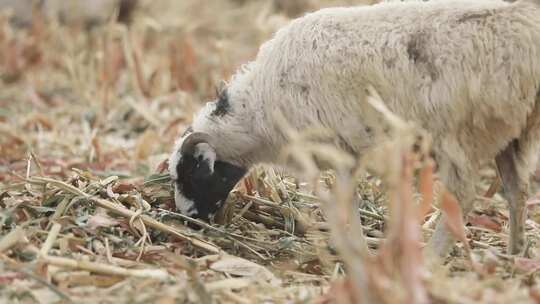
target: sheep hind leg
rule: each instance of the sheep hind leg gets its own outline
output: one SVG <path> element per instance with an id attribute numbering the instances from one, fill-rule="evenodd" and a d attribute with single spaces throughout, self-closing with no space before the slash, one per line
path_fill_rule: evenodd
<path id="1" fill-rule="evenodd" d="M 528 169 L 520 160 L 519 140 L 514 140 L 502 151 L 495 158 L 497 170 L 502 182 L 503 189 L 502 193 L 509 206 L 509 235 L 508 254 L 519 254 L 523 249 L 525 241 L 525 236 L 524 227 L 526 215 L 526 201 L 528 197 L 529 176 Z"/>
<path id="2" fill-rule="evenodd" d="M 475 182 L 475 177 L 471 170 L 467 170 L 464 168 L 460 168 L 450 162 L 439 163 L 441 170 L 441 179 L 444 184 L 450 193 L 452 193 L 460 205 L 464 217 L 472 210 L 474 200 L 476 195 L 474 186 Z M 429 262 L 435 262 L 449 254 L 452 248 L 455 243 L 455 239 L 448 227 L 446 222 L 447 220 L 446 215 L 443 214 L 436 224 L 435 230 L 424 250 L 424 254 Z"/>

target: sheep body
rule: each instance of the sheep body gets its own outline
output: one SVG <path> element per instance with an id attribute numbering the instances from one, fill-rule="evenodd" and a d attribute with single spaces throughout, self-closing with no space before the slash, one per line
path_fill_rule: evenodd
<path id="1" fill-rule="evenodd" d="M 336 143 L 353 153 L 361 153 L 376 143 L 381 131 L 366 104 L 366 89 L 370 86 L 375 88 L 390 110 L 404 118 L 417 123 L 430 132 L 434 140 L 434 151 L 442 178 L 467 212 L 471 205 L 479 166 L 508 151 L 506 158 L 513 165 L 502 171 L 504 176 L 519 176 L 519 181 L 535 167 L 537 147 L 540 142 L 540 6 L 537 0 L 523 0 L 513 4 L 496 0 L 452 1 L 442 0 L 428 2 L 386 3 L 365 7 L 324 9 L 293 21 L 262 46 L 255 60 L 240 69 L 227 86 L 226 92 L 218 101 L 209 103 L 196 114 L 192 126 L 194 131 L 209 134 L 217 159 L 246 169 L 256 163 L 274 163 L 286 141 L 272 115 L 276 110 L 280 111 L 291 125 L 299 130 L 319 124 L 336 132 Z M 439 252 L 446 251 L 452 237 L 440 231 L 434 241 Z M 515 200 L 523 186 L 514 186 L 505 190 L 510 200 Z M 171 170 L 176 170 L 178 154 L 173 152 Z"/>
<path id="2" fill-rule="evenodd" d="M 402 117 L 419 123 L 445 146 L 461 147 L 468 161 L 475 164 L 493 157 L 507 145 L 509 141 L 520 136 L 536 106 L 536 98 L 540 81 L 540 16 L 538 8 L 495 1 L 440 1 L 433 3 L 387 3 L 368 7 L 324 9 L 296 20 L 278 32 L 273 39 L 263 45 L 256 59 L 233 77 L 227 89 L 230 112 L 218 118 L 212 114 L 217 104 L 211 102 L 195 116 L 192 129 L 210 134 L 216 142 L 218 158 L 247 167 L 256 162 L 274 162 L 279 150 L 285 144 L 270 114 L 279 108 L 293 126 L 300 129 L 319 123 L 334 130 L 357 152 L 371 146 L 374 137 L 371 117 L 361 117 L 365 110 L 365 89 L 369 85 L 375 87 L 390 109 Z M 455 155 L 463 164 L 465 156 Z"/>

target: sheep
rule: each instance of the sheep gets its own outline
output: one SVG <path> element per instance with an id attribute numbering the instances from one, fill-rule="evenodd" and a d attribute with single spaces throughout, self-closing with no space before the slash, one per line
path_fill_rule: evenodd
<path id="1" fill-rule="evenodd" d="M 176 206 L 181 213 L 206 220 L 219 209 L 234 186 L 255 163 L 276 164 L 280 151 L 288 142 L 271 114 L 278 110 L 293 128 L 300 130 L 314 126 L 323 126 L 336 132 L 335 144 L 354 155 L 361 155 L 376 143 L 381 133 L 366 107 L 366 87 L 374 87 L 388 108 L 396 114 L 423 127 L 433 138 L 433 152 L 439 177 L 460 203 L 465 215 L 472 209 L 479 166 L 494 160 L 503 185 L 503 196 L 508 201 L 510 213 L 510 234 L 508 253 L 518 254 L 524 246 L 525 203 L 528 191 L 528 177 L 536 163 L 536 152 L 540 143 L 540 0 L 522 0 L 512 3 L 496 0 L 442 0 L 426 2 L 406 2 L 380 3 L 373 6 L 323 9 L 294 20 L 276 32 L 273 38 L 263 44 L 254 60 L 241 67 L 215 101 L 209 102 L 195 114 L 190 128 L 177 140 L 169 160 L 169 170 L 173 181 Z M 427 247 L 436 256 L 446 256 L 455 242 L 443 221 L 439 221 Z"/>
<path id="2" fill-rule="evenodd" d="M 128 23 L 137 5 L 138 0 L 73 0 L 69 1 L 57 0 L 0 0 L 0 10 L 11 10 L 11 16 L 10 20 L 14 25 L 21 26 L 29 26 L 32 22 L 34 13 L 38 12 L 52 19 L 57 19 L 65 24 L 72 25 L 81 24 L 90 27 L 94 25 L 103 24 L 107 22 L 116 11 L 116 19 L 120 22 Z"/>

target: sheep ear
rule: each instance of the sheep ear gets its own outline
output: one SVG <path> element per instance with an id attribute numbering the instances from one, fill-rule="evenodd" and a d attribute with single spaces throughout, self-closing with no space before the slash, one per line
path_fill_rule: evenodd
<path id="1" fill-rule="evenodd" d="M 195 160 L 199 169 L 200 173 L 207 172 L 211 176 L 214 172 L 214 167 L 216 159 L 216 154 L 214 149 L 207 143 L 200 143 L 195 146 L 193 157 Z M 206 175 L 205 173 L 201 175 Z"/>
<path id="2" fill-rule="evenodd" d="M 194 132 L 187 135 L 184 139 L 181 148 L 181 154 L 185 157 L 192 157 L 196 164 L 197 169 L 195 172 L 201 177 L 213 174 L 214 169 L 214 165 L 216 158 L 216 154 L 214 149 L 210 143 L 210 137 L 208 134 L 200 132 Z"/>
<path id="3" fill-rule="evenodd" d="M 196 146 L 197 145 L 201 143 L 205 143 L 209 145 L 210 145 L 210 137 L 207 133 L 199 132 L 192 132 L 187 135 L 184 139 L 182 143 L 181 150 L 181 154 L 184 155 L 194 155 Z"/>

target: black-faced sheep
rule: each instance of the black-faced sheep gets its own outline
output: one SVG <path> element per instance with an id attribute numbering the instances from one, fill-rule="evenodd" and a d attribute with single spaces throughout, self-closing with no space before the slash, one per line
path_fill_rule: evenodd
<path id="1" fill-rule="evenodd" d="M 238 180 L 256 163 L 275 163 L 281 148 L 287 143 L 272 115 L 277 108 L 291 126 L 299 130 L 319 124 L 336 132 L 336 144 L 354 154 L 360 154 L 373 145 L 377 137 L 376 121 L 366 113 L 366 87 L 371 86 L 375 88 L 388 108 L 396 114 L 421 126 L 432 135 L 434 152 L 440 178 L 459 201 L 465 214 L 471 209 L 480 165 L 494 159 L 503 184 L 504 195 L 510 205 L 510 253 L 518 253 L 524 245 L 524 224 L 529 172 L 535 167 L 537 147 L 540 142 L 540 6 L 537 0 L 524 0 L 512 3 L 497 0 L 443 1 L 387 3 L 364 7 L 324 9 L 295 20 L 277 32 L 274 38 L 264 44 L 255 60 L 240 69 L 217 100 L 209 103 L 196 114 L 189 132 L 177 141 L 169 161 L 169 170 L 174 181 L 176 205 L 181 212 L 194 217 L 207 218 L 216 212 Z M 439 255 L 447 254 L 454 241 L 440 220 L 429 246 Z"/>

